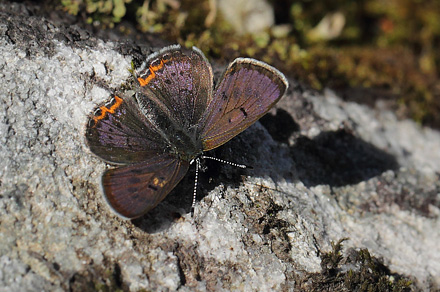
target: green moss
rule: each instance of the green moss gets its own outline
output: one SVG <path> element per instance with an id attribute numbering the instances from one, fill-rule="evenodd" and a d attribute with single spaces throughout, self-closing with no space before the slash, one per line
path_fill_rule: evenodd
<path id="1" fill-rule="evenodd" d="M 76 15 L 78 14 L 80 8 L 80 4 L 78 1 L 72 0 L 61 0 L 62 7 L 63 5 L 65 9 L 69 14 Z"/>
<path id="2" fill-rule="evenodd" d="M 348 238 L 344 238 L 335 243 L 331 241 L 332 251 L 322 254 L 321 259 L 321 266 L 323 270 L 323 272 L 327 274 L 332 275 L 334 274 L 339 264 L 342 259 L 343 258 L 341 253 L 343 240 L 344 242 Z"/>
<path id="3" fill-rule="evenodd" d="M 109 291 L 121 292 L 127 290 L 127 286 L 123 282 L 121 272 L 118 264 L 112 263 L 106 260 L 104 265 L 95 266 L 91 265 L 86 269 L 73 275 L 70 280 L 69 285 L 69 291 L 90 291 L 111 292 Z"/>
<path id="4" fill-rule="evenodd" d="M 391 273 L 389 269 L 379 260 L 371 255 L 367 249 L 351 250 L 348 254 L 350 255 L 344 257 L 341 252 L 343 247 L 342 242 L 348 239 L 344 238 L 335 243 L 332 243 L 332 250 L 321 255 L 321 263 L 322 271 L 319 273 L 310 273 L 297 282 L 297 289 L 311 291 L 411 291 L 412 287 L 412 282 L 405 277 L 400 275 Z M 345 267 L 356 267 L 356 269 L 348 269 Z"/>
<path id="5" fill-rule="evenodd" d="M 88 16 L 86 19 L 88 23 L 92 23 L 96 22 L 100 23 L 102 27 L 107 27 L 112 28 L 114 24 L 120 22 L 122 18 L 126 15 L 126 5 L 132 1 L 130 0 L 103 0 L 99 1 L 91 0 L 61 0 L 61 4 L 67 12 L 71 14 L 76 15 L 80 12 L 86 13 Z"/>

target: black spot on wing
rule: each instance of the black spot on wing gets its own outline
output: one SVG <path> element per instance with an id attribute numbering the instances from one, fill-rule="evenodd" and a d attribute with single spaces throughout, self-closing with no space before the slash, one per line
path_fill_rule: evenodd
<path id="1" fill-rule="evenodd" d="M 155 191 L 159 190 L 158 189 L 156 186 L 149 184 L 148 187 L 149 188 Z"/>
<path id="2" fill-rule="evenodd" d="M 247 112 L 246 111 L 242 106 L 240 109 L 240 110 L 243 114 L 245 118 L 248 116 Z"/>

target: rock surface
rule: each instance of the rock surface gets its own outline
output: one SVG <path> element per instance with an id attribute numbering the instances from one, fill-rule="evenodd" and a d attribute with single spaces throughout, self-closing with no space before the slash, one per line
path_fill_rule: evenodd
<path id="1" fill-rule="evenodd" d="M 0 140 L 0 291 L 79 291 L 99 289 L 106 286 L 111 290 L 193 291 L 234 290 L 257 291 L 288 291 L 307 288 L 303 277 L 323 271 L 321 254 L 332 250 L 331 243 L 347 237 L 341 254 L 349 254 L 350 250 L 368 249 L 370 254 L 380 259 L 393 275 L 411 278 L 413 290 L 436 290 L 440 284 L 440 132 L 421 127 L 409 120 L 400 121 L 390 112 L 378 105 L 375 109 L 342 100 L 329 90 L 321 94 L 303 89 L 292 80 L 289 92 L 270 114 L 213 154 L 217 157 L 254 166 L 254 170 L 240 171 L 229 166 L 208 163 L 208 171 L 202 175 L 194 218 L 190 213 L 193 177 L 192 171 L 165 201 L 144 217 L 133 221 L 124 221 L 111 212 L 103 199 L 100 184 L 101 175 L 108 166 L 89 152 L 84 142 L 84 131 L 88 116 L 97 104 L 107 99 L 113 90 L 119 90 L 130 78 L 132 55 L 125 53 L 120 44 L 96 39 L 81 29 L 57 26 L 42 18 L 30 15 L 19 5 L 1 4 L 0 15 Z M 360 268 L 346 264 L 340 270 Z"/>

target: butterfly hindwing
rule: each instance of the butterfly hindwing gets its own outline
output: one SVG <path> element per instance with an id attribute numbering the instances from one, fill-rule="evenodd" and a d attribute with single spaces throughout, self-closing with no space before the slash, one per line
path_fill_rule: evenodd
<path id="1" fill-rule="evenodd" d="M 187 172 L 189 167 L 189 162 L 176 159 L 175 157 L 167 154 L 163 154 L 151 158 L 140 163 L 116 168 L 108 170 L 103 174 L 102 183 L 104 190 L 104 195 L 107 201 L 114 211 L 124 218 L 132 219 L 141 216 L 153 208 L 164 199 L 167 194 L 177 185 Z"/>
<path id="2" fill-rule="evenodd" d="M 163 152 L 166 147 L 166 142 L 159 133 L 157 133 L 146 118 L 140 111 L 133 97 L 123 99 L 115 95 L 110 101 L 97 107 L 94 113 L 89 117 L 89 121 L 86 130 L 86 140 L 89 147 L 92 152 L 109 162 L 120 164 L 126 164 L 137 163 Z"/>
<path id="3" fill-rule="evenodd" d="M 214 93 L 213 98 L 206 111 L 202 120 L 203 125 L 201 133 L 201 139 L 203 143 L 203 150 L 206 151 L 213 149 L 225 143 L 243 131 L 255 122 L 267 112 L 284 94 L 288 87 L 288 83 L 284 75 L 274 68 L 262 62 L 253 59 L 245 58 L 238 58 L 227 68 Z"/>

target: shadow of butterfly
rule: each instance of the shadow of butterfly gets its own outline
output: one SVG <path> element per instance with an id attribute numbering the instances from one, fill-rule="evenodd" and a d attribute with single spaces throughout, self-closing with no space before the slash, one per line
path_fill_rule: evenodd
<path id="1" fill-rule="evenodd" d="M 213 75 L 211 66 L 201 51 L 195 47 L 188 52 L 184 52 L 178 44 L 164 48 L 148 57 L 144 66 L 135 73 L 138 83 L 135 95 L 124 99 L 116 96 L 106 103 L 98 107 L 89 118 L 86 130 L 86 141 L 92 152 L 109 163 L 122 165 L 104 172 L 102 179 L 104 195 L 111 208 L 120 216 L 127 219 L 136 218 L 146 213 L 163 200 L 185 175 L 194 160 L 199 167 L 202 153 L 218 147 L 243 131 L 255 122 L 277 103 L 287 90 L 288 83 L 283 74 L 276 69 L 262 62 L 247 58 L 238 58 L 229 65 L 215 89 L 213 83 Z"/>

